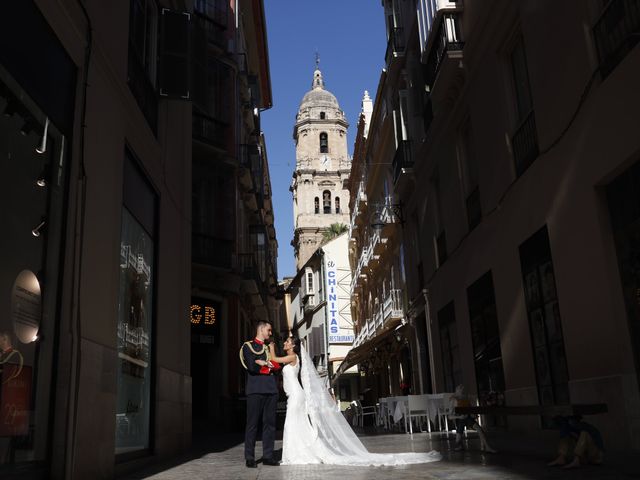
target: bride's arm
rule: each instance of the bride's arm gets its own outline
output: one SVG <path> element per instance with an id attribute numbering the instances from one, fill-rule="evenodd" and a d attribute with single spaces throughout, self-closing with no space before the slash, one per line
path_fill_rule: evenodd
<path id="1" fill-rule="evenodd" d="M 275 351 L 275 347 L 274 343 L 269 344 L 270 354 L 270 360 L 273 361 L 283 364 L 291 363 L 296 361 L 296 355 L 294 354 L 281 357 L 276 356 Z"/>

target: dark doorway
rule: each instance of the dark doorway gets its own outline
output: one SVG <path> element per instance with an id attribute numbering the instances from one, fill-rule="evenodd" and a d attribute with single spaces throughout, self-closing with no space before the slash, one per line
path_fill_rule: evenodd
<path id="1" fill-rule="evenodd" d="M 207 299 L 199 298 L 192 298 L 190 317 L 191 325 L 191 366 L 192 388 L 192 410 L 193 428 L 194 434 L 213 426 L 216 411 L 220 408 L 218 404 L 220 380 L 219 357 L 220 351 L 219 344 L 219 326 L 220 304 Z"/>
<path id="2" fill-rule="evenodd" d="M 626 307 L 630 339 L 634 355 L 636 374 L 640 383 L 640 161 L 618 177 L 607 187 L 606 191 L 616 249 L 621 280 Z"/>

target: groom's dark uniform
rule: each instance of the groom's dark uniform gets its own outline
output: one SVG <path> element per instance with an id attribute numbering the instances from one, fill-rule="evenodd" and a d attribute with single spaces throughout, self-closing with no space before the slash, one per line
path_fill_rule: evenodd
<path id="1" fill-rule="evenodd" d="M 247 398 L 247 413 L 245 437 L 245 460 L 255 460 L 255 446 L 259 421 L 262 416 L 263 428 L 262 436 L 263 452 L 263 458 L 269 460 L 273 459 L 273 454 L 275 438 L 276 416 L 276 410 L 278 395 L 278 388 L 274 372 L 281 368 L 277 363 L 272 361 L 274 368 L 256 365 L 255 360 L 269 361 L 269 355 L 267 346 L 261 340 L 256 339 L 244 343 L 240 351 L 240 359 L 247 372 L 246 390 Z"/>

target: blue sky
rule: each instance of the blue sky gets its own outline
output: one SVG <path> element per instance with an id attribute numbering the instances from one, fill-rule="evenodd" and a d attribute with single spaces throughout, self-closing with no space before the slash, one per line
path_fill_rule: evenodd
<path id="1" fill-rule="evenodd" d="M 304 93 L 310 90 L 315 62 L 315 52 L 318 51 L 326 88 L 336 96 L 350 123 L 348 134 L 349 153 L 352 153 L 356 126 L 364 90 L 368 90 L 373 99 L 384 62 L 386 39 L 383 10 L 380 0 L 264 0 L 266 13 L 273 98 L 273 107 L 262 114 L 262 127 L 266 138 L 272 186 L 276 229 L 279 245 L 278 268 L 280 278 L 295 275 L 295 260 L 290 242 L 293 236 L 292 198 L 289 189 L 292 173 L 295 167 L 295 148 L 292 137 L 295 115 Z"/>

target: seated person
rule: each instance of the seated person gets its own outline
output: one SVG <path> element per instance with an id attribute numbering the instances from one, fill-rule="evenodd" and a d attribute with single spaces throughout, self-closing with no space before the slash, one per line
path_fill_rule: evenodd
<path id="1" fill-rule="evenodd" d="M 463 436 L 465 428 L 472 428 L 479 434 L 481 450 L 490 453 L 497 453 L 497 451 L 490 446 L 487 439 L 486 434 L 477 421 L 477 416 L 459 414 L 455 414 L 449 417 L 455 421 L 456 429 L 456 440 L 454 450 L 458 451 L 463 450 Z M 472 406 L 469 397 L 464 392 L 464 385 L 458 385 L 455 392 L 451 397 L 451 401 L 455 413 L 455 407 Z"/>
<path id="2" fill-rule="evenodd" d="M 554 417 L 554 423 L 560 432 L 560 440 L 558 446 L 558 457 L 547 465 L 550 466 L 563 466 L 563 468 L 575 468 L 586 464 L 601 465 L 604 459 L 604 446 L 601 434 L 596 427 L 586 422 L 582 421 L 582 417 L 578 415 L 572 416 L 558 416 Z M 571 456 L 571 461 L 567 463 Z"/>

